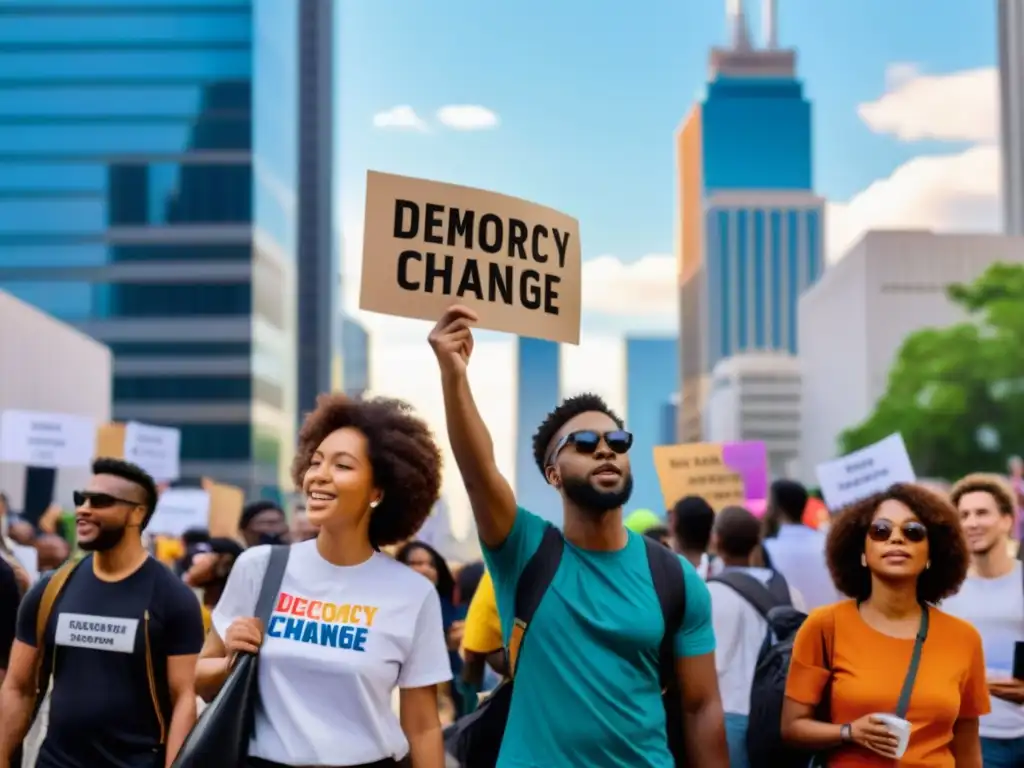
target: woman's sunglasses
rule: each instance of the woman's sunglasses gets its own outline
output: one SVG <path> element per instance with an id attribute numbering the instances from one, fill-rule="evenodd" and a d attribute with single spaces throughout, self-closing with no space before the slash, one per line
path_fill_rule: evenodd
<path id="1" fill-rule="evenodd" d="M 590 430 L 582 430 L 575 432 L 569 433 L 562 437 L 551 452 L 547 465 L 551 464 L 563 448 L 569 445 L 573 445 L 579 453 L 592 454 L 597 450 L 602 440 L 607 444 L 608 448 L 617 454 L 625 454 L 630 448 L 633 441 L 633 436 L 630 432 L 623 430 L 615 430 L 603 433 Z"/>
<path id="2" fill-rule="evenodd" d="M 88 505 L 91 509 L 107 509 L 119 504 L 134 506 L 141 506 L 141 502 L 120 498 L 103 492 L 83 491 L 73 491 L 73 501 L 76 508 Z"/>
<path id="3" fill-rule="evenodd" d="M 889 541 L 897 527 L 891 521 L 884 519 L 872 521 L 867 534 L 871 540 L 881 543 Z M 912 543 L 921 543 L 927 539 L 928 531 L 925 525 L 916 521 L 907 521 L 899 529 L 904 539 Z"/>

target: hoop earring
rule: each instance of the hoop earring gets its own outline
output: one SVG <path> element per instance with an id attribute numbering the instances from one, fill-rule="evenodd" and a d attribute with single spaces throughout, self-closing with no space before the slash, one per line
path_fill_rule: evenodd
<path id="1" fill-rule="evenodd" d="M 862 567 L 866 568 L 867 566 L 866 554 L 862 553 L 861 560 L 861 567 Z"/>

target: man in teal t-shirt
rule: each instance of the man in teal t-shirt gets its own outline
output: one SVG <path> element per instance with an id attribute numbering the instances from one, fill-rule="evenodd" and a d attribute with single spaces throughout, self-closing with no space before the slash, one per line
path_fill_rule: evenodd
<path id="1" fill-rule="evenodd" d="M 652 581 L 643 538 L 623 527 L 622 508 L 630 496 L 633 482 L 627 453 L 633 441 L 620 419 L 596 395 L 581 395 L 567 400 L 550 413 L 534 437 L 533 451 L 538 468 L 562 499 L 565 547 L 560 565 L 523 638 L 511 708 L 497 768 L 672 768 L 659 682 L 658 654 L 665 626 Z M 449 439 L 472 506 L 489 571 L 493 579 L 506 642 L 510 639 L 517 580 L 541 541 L 547 522 L 516 505 L 512 489 L 498 470 L 489 433 L 474 402 L 467 375 L 475 313 L 464 307 L 451 307 L 429 334 L 441 371 Z M 688 604 L 683 624 L 675 639 L 676 665 L 682 691 L 688 764 L 702 768 L 728 768 L 722 707 L 717 684 L 709 592 L 690 564 L 681 558 Z"/>

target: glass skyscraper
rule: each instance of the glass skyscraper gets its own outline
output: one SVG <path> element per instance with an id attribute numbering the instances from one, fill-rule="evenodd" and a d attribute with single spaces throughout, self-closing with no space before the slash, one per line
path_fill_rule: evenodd
<path id="1" fill-rule="evenodd" d="M 731 47 L 711 51 L 711 76 L 705 99 L 695 106 L 676 134 L 678 191 L 677 244 L 680 296 L 681 374 L 680 437 L 683 441 L 701 440 L 701 414 L 711 371 L 717 362 L 740 353 L 759 351 L 797 352 L 797 309 L 799 296 L 824 272 L 824 200 L 813 192 L 812 111 L 796 73 L 796 51 L 776 48 L 774 28 L 769 31 L 768 48 L 754 49 L 749 39 L 741 3 L 733 7 Z"/>
<path id="2" fill-rule="evenodd" d="M 674 395 L 679 391 L 678 340 L 674 337 L 627 337 L 625 341 L 626 408 L 625 425 L 635 436 L 630 458 L 634 481 L 634 490 L 628 506 L 632 509 L 646 508 L 662 514 L 665 507 L 653 459 L 653 449 L 655 445 L 674 444 L 665 427 L 665 410 Z"/>
<path id="3" fill-rule="evenodd" d="M 0 288 L 34 304 L 109 345 L 115 353 L 114 418 L 181 427 L 184 477 L 207 475 L 254 490 L 276 485 L 285 477 L 296 421 L 296 328 L 299 38 L 298 3 L 272 0 L 5 0 L 0 6 Z M 75 376 L 71 361 L 53 360 L 55 376 Z"/>
<path id="4" fill-rule="evenodd" d="M 562 510 L 558 495 L 547 483 L 533 456 L 532 439 L 537 429 L 551 410 L 561 401 L 561 376 L 560 345 L 554 342 L 532 338 L 516 337 L 517 368 L 516 373 L 515 450 L 515 492 L 518 504 L 560 526 L 562 522 Z"/>

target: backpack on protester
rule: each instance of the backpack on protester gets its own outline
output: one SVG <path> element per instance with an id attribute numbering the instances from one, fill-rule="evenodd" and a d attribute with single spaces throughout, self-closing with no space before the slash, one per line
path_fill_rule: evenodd
<path id="1" fill-rule="evenodd" d="M 564 538 L 557 528 L 548 525 L 537 550 L 528 561 L 516 585 L 513 631 L 507 649 L 509 676 L 480 705 L 476 711 L 459 719 L 445 730 L 445 750 L 464 768 L 493 768 L 497 763 L 514 693 L 515 673 L 528 627 L 560 564 L 564 548 Z M 685 768 L 681 696 L 675 672 L 674 638 L 682 624 L 685 611 L 684 572 L 678 556 L 656 541 L 643 537 L 647 550 L 649 568 L 665 622 L 665 632 L 659 651 L 659 675 L 666 715 L 667 740 L 677 768 Z"/>
<path id="2" fill-rule="evenodd" d="M 766 620 L 767 626 L 766 635 L 759 651 L 750 693 L 750 705 L 746 741 L 749 764 L 751 768 L 805 768 L 813 756 L 804 750 L 793 749 L 784 744 L 781 734 L 781 714 L 793 644 L 797 632 L 808 616 L 792 606 L 790 591 L 784 577 L 775 571 L 766 585 L 752 575 L 738 571 L 727 571 L 708 581 L 722 583 L 734 590 Z"/>
<path id="3" fill-rule="evenodd" d="M 258 654 L 242 653 L 238 657 L 220 690 L 203 712 L 186 738 L 174 760 L 171 768 L 240 768 L 247 764 L 249 745 L 254 725 L 255 707 L 259 697 L 258 676 Z M 273 545 L 258 596 L 254 613 L 264 628 L 268 626 L 280 589 L 291 551 L 289 545 Z"/>

